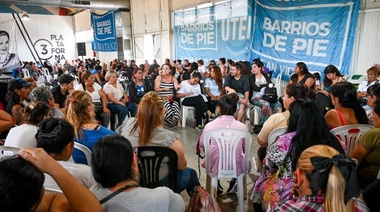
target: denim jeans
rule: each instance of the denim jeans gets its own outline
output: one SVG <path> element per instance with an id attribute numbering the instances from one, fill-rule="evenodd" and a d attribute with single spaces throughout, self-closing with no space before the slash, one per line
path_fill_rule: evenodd
<path id="1" fill-rule="evenodd" d="M 123 122 L 128 113 L 128 107 L 123 105 L 112 103 L 108 103 L 107 106 L 109 110 L 110 110 L 112 114 L 118 114 L 118 125 L 121 125 Z"/>
<path id="2" fill-rule="evenodd" d="M 134 102 L 127 102 L 126 105 L 130 113 L 131 117 L 135 117 L 135 116 L 137 112 L 137 104 Z"/>
<path id="3" fill-rule="evenodd" d="M 178 171 L 177 172 L 177 191 L 174 192 L 179 193 L 186 189 L 186 190 L 190 197 L 191 192 L 194 187 L 200 185 L 197 174 L 195 170 L 188 167 L 187 166 L 184 170 Z M 169 177 L 167 176 L 160 181 L 160 185 L 169 187 Z"/>

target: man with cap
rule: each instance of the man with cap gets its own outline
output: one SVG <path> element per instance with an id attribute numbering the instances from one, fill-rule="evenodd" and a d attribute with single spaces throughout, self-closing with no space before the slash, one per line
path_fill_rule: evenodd
<path id="1" fill-rule="evenodd" d="M 71 75 L 67 74 L 62 74 L 59 78 L 58 83 L 59 81 L 59 85 L 56 86 L 51 89 L 55 102 L 55 107 L 59 109 L 63 112 L 64 112 L 65 105 L 66 99 L 70 92 L 71 91 L 73 91 L 74 81 L 73 83 L 74 79 Z"/>
<path id="2" fill-rule="evenodd" d="M 24 80 L 20 78 L 15 78 L 17 79 L 13 79 L 8 83 L 7 87 L 8 91 L 7 95 L 7 100 L 8 100 L 6 108 L 6 112 L 15 117 L 18 125 L 22 124 L 23 120 L 24 119 L 21 111 L 25 106 L 23 102 L 28 96 L 30 92 L 30 87 L 33 83 L 29 83 Z"/>

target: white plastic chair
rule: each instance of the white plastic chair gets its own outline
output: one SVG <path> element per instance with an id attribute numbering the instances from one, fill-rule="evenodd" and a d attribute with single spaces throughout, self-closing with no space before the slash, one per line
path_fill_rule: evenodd
<path id="1" fill-rule="evenodd" d="M 85 154 L 86 160 L 87 160 L 87 164 L 88 166 L 92 166 L 92 157 L 91 157 L 92 155 L 91 150 L 87 147 L 77 142 L 74 142 L 74 148 L 80 151 L 84 154 Z"/>
<path id="2" fill-rule="evenodd" d="M 23 70 L 22 68 L 23 76 L 24 77 L 29 77 L 30 76 L 29 71 L 29 70 L 24 68 Z"/>
<path id="3" fill-rule="evenodd" d="M 281 71 L 276 78 L 274 86 L 275 84 L 277 91 L 278 98 L 279 97 L 282 95 L 281 83 L 283 71 Z"/>
<path id="4" fill-rule="evenodd" d="M 189 110 L 192 111 L 193 115 L 192 113 L 192 117 L 194 117 L 195 109 L 194 107 L 190 106 L 181 105 L 181 117 L 182 127 L 186 127 L 186 125 L 187 115 Z"/>
<path id="5" fill-rule="evenodd" d="M 271 131 L 268 137 L 268 147 L 269 147 L 276 141 L 277 137 L 285 133 L 287 129 L 287 127 L 280 127 L 278 128 L 277 128 Z"/>
<path id="6" fill-rule="evenodd" d="M 218 179 L 223 178 L 237 178 L 238 194 L 239 211 L 244 211 L 244 200 L 247 196 L 247 188 L 246 177 L 249 173 L 249 165 L 250 153 L 252 138 L 249 132 L 243 130 L 237 129 L 223 128 L 221 129 L 217 129 L 211 130 L 206 133 L 204 137 L 205 152 L 206 168 L 207 177 L 206 184 L 206 189 L 210 194 L 216 198 L 216 193 L 217 183 Z M 238 145 L 243 138 L 245 143 L 244 150 L 245 148 L 245 154 L 244 169 L 242 174 L 238 175 L 237 174 L 236 150 Z M 212 142 L 216 142 L 218 146 L 219 155 L 218 168 L 218 174 L 212 173 L 210 154 L 210 139 L 213 138 Z"/>
<path id="7" fill-rule="evenodd" d="M 349 155 L 352 150 L 357 142 L 364 133 L 373 128 L 373 126 L 364 124 L 359 124 L 355 125 L 348 125 L 337 127 L 331 130 L 330 132 L 336 136 L 343 142 L 345 143 L 346 147 L 345 151 L 346 155 Z"/>
<path id="8" fill-rule="evenodd" d="M 0 146 L 0 159 L 6 158 L 9 157 L 16 157 L 19 152 L 21 149 L 22 148 L 7 146 Z"/>
<path id="9" fill-rule="evenodd" d="M 46 77 L 50 75 L 49 72 L 49 70 L 47 68 L 43 67 L 42 66 L 43 75 Z"/>
<path id="10" fill-rule="evenodd" d="M 46 194 L 62 194 L 64 193 L 60 190 L 52 188 L 47 188 L 45 187 L 44 189 Z"/>

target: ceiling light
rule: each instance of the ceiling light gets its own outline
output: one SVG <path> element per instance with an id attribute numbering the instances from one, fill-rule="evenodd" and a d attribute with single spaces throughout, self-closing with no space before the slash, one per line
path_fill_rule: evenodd
<path id="1" fill-rule="evenodd" d="M 21 19 L 24 20 L 29 20 L 30 18 L 26 11 L 23 11 L 22 16 L 21 14 Z"/>

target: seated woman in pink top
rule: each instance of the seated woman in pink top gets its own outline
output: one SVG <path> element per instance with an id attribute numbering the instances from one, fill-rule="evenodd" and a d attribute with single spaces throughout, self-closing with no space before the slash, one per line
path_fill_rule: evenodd
<path id="1" fill-rule="evenodd" d="M 332 102 L 335 108 L 328 111 L 325 116 L 325 119 L 331 130 L 336 127 L 347 125 L 358 124 L 369 124 L 368 119 L 365 111 L 361 106 L 356 93 L 356 89 L 352 83 L 346 82 L 338 82 L 330 87 L 329 91 L 331 95 Z"/>
<path id="2" fill-rule="evenodd" d="M 210 122 L 206 125 L 200 138 L 200 144 L 199 142 L 200 147 L 204 147 L 203 138 L 208 131 L 215 129 L 226 128 L 235 129 L 239 129 L 244 130 L 248 132 L 248 130 L 245 124 L 236 120 L 234 114 L 237 109 L 237 103 L 240 99 L 236 93 L 231 93 L 226 95 L 225 95 L 220 98 L 217 103 L 217 109 L 219 116 L 214 121 Z M 210 149 L 211 152 L 212 168 L 213 173 L 217 173 L 218 169 L 218 156 L 219 158 L 218 148 L 215 142 L 211 142 Z M 241 144 L 237 146 L 237 152 L 243 153 L 237 155 L 237 168 L 238 174 L 243 171 L 244 161 L 244 154 L 243 152 L 244 142 L 241 142 Z M 236 184 L 236 179 L 231 179 L 229 188 L 226 193 L 235 193 L 237 189 Z M 218 193 L 222 192 L 222 188 L 219 185 Z M 203 162 L 202 166 L 205 167 L 205 165 Z M 210 139 L 211 141 L 214 139 Z"/>

